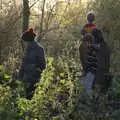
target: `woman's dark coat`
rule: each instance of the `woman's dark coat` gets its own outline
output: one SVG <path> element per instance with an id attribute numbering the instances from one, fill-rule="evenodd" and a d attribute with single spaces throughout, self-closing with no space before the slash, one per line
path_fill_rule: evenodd
<path id="1" fill-rule="evenodd" d="M 40 46 L 38 42 L 34 41 L 30 42 L 29 41 L 27 48 L 25 50 L 24 55 L 22 61 L 21 68 L 20 66 L 19 76 L 21 80 L 28 83 L 35 84 L 39 80 L 41 72 L 46 68 L 46 64 L 44 51 L 42 47 Z"/>
<path id="2" fill-rule="evenodd" d="M 110 50 L 108 46 L 104 41 L 101 45 L 101 47 L 97 55 L 98 64 L 98 68 L 96 73 L 94 82 L 93 87 L 97 85 L 101 86 L 99 87 L 103 87 L 105 88 L 108 83 L 107 79 L 106 78 L 105 73 L 109 73 L 110 61 Z M 86 41 L 82 41 L 81 45 L 80 45 L 79 49 L 81 64 L 83 68 L 83 72 L 85 69 L 85 63 L 87 59 L 87 55 L 89 54 L 87 54 L 89 50 L 87 46 L 87 42 Z"/>

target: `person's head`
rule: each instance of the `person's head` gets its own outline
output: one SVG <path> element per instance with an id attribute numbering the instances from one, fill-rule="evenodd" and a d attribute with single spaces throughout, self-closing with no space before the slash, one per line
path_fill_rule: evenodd
<path id="1" fill-rule="evenodd" d="M 89 13 L 87 16 L 88 23 L 89 22 L 93 22 L 95 19 L 95 15 L 93 13 Z"/>
<path id="2" fill-rule="evenodd" d="M 34 39 L 36 35 L 31 27 L 30 29 L 26 30 L 22 35 L 22 40 L 26 42 L 34 41 Z"/>

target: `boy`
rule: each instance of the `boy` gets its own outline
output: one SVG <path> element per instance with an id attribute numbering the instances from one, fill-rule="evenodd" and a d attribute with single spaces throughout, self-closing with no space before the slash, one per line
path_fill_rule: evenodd
<path id="1" fill-rule="evenodd" d="M 93 23 L 95 19 L 95 15 L 93 13 L 90 13 L 87 15 L 87 19 L 88 23 L 84 25 L 81 31 L 81 33 L 84 37 L 85 33 L 90 33 L 96 28 L 96 24 Z"/>

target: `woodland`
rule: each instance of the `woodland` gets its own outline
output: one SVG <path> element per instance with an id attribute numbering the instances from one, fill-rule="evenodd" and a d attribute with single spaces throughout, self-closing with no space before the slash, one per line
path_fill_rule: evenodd
<path id="1" fill-rule="evenodd" d="M 120 120 L 120 0 L 0 0 L 0 120 Z M 100 29 L 103 33 L 104 38 L 106 42 L 109 46 L 111 50 L 110 71 L 113 76 L 112 84 L 108 91 L 106 95 L 99 95 L 99 100 L 95 101 L 90 99 L 85 95 L 81 81 L 82 77 L 81 76 L 82 69 L 80 61 L 79 51 L 78 51 L 82 36 L 81 35 L 80 31 L 83 26 L 87 21 L 86 16 L 89 12 L 93 12 L 96 18 L 95 22 Z M 40 80 L 36 85 L 36 89 L 32 100 L 28 100 L 23 96 L 24 91 L 24 87 L 23 82 L 16 77 L 18 73 L 21 61 L 24 51 L 24 46 L 21 39 L 21 34 L 29 28 L 33 28 L 37 35 L 36 38 L 44 48 L 47 62 L 47 68 L 43 71 L 42 76 Z"/>

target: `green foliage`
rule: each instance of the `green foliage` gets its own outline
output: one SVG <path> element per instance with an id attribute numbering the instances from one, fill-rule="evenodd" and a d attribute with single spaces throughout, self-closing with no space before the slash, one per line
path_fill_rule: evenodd
<path id="1" fill-rule="evenodd" d="M 20 115 L 19 113 L 19 109 L 17 103 L 17 99 L 19 99 L 20 95 L 23 91 L 22 92 L 23 88 L 21 82 L 17 81 L 18 80 L 13 80 L 12 76 L 6 73 L 4 68 L 5 67 L 1 65 L 0 68 L 0 97 L 1 95 L 0 100 L 0 120 L 16 120 L 18 119 Z"/>
<path id="2" fill-rule="evenodd" d="M 88 96 L 84 93 L 82 83 L 81 85 L 80 79 L 79 77 L 75 78 L 74 74 L 76 74 L 75 70 L 71 70 L 69 66 L 67 61 L 61 58 L 55 59 L 51 58 L 47 58 L 47 69 L 42 73 L 42 77 L 40 81 L 36 86 L 36 90 L 32 100 L 27 100 L 24 98 L 22 98 L 21 94 L 23 91 L 23 85 L 19 82 L 16 83 L 17 87 L 13 89 L 9 84 L 7 85 L 4 84 L 0 85 L 0 96 L 1 94 L 0 101 L 0 114 L 1 116 L 0 120 L 19 120 L 17 119 L 32 120 L 118 120 L 119 118 L 120 113 L 120 109 L 117 105 L 119 101 L 120 97 L 120 82 L 118 77 L 114 78 L 114 81 L 111 88 L 107 94 L 105 95 L 101 94 L 97 92 L 94 93 L 94 97 L 92 98 Z"/>
<path id="3" fill-rule="evenodd" d="M 4 120 L 2 119 L 7 120 L 16 120 L 18 117 L 17 111 L 17 107 L 15 103 L 16 102 L 15 95 L 14 97 L 15 93 L 13 93 L 10 87 L 8 86 L 4 86 L 0 85 L 0 96 L 1 94 L 0 101 L 0 120 Z"/>
<path id="4" fill-rule="evenodd" d="M 59 58 L 59 59 L 55 61 L 53 58 L 49 58 L 48 60 L 48 64 L 47 69 L 43 72 L 42 77 L 39 84 L 37 86 L 36 92 L 34 96 L 32 101 L 31 102 L 32 106 L 29 108 L 32 115 L 42 120 L 46 120 L 51 119 L 49 120 L 55 119 L 56 115 L 59 119 L 61 118 L 59 117 L 71 108 L 70 104 L 71 104 L 71 94 L 73 87 L 73 85 L 71 79 L 71 74 L 69 73 L 67 63 L 63 62 L 63 60 Z"/>
<path id="5" fill-rule="evenodd" d="M 55 58 L 48 58 L 47 63 L 47 69 L 42 73 L 42 77 L 40 81 L 36 86 L 36 90 L 34 96 L 32 100 L 27 100 L 24 98 L 24 85 L 20 81 L 16 80 L 12 77 L 15 71 L 18 67 L 21 53 L 21 49 L 20 42 L 16 40 L 20 39 L 21 26 L 20 25 L 21 21 L 17 21 L 17 12 L 15 8 L 13 3 L 9 4 L 4 2 L 2 6 L 5 9 L 1 9 L 0 18 L 1 31 L 0 36 L 1 36 L 0 43 L 0 63 L 4 63 L 4 66 L 0 65 L 0 120 L 17 120 L 21 119 L 26 120 L 119 120 L 120 112 L 120 77 L 114 77 L 112 86 L 106 96 L 96 92 L 94 94 L 94 98 L 90 98 L 85 94 L 83 90 L 83 86 L 81 83 L 81 78 L 75 76 L 76 74 L 80 74 L 78 49 L 79 45 L 79 41 L 81 37 L 80 32 L 82 25 L 86 22 L 85 19 L 87 9 L 83 7 L 79 0 L 67 5 L 63 3 L 53 5 L 47 2 L 49 9 L 45 10 L 44 21 L 43 25 L 45 30 L 54 27 L 55 24 L 59 24 L 59 28 L 51 31 L 47 33 L 41 41 L 45 48 L 46 52 L 48 56 L 52 56 Z M 114 73 L 114 71 L 119 71 L 120 65 L 119 59 L 120 53 L 118 48 L 120 47 L 120 35 L 120 21 L 119 23 L 120 16 L 119 12 L 120 10 L 120 0 L 95 0 L 92 2 L 92 9 L 96 14 L 96 22 L 99 27 L 103 30 L 105 39 L 109 44 L 112 49 L 111 69 Z M 41 16 L 40 17 L 36 17 L 36 10 L 33 11 L 34 7 L 31 12 L 30 24 L 36 24 L 38 32 L 40 28 L 39 24 Z M 53 11 L 51 9 L 54 5 Z"/>
<path id="6" fill-rule="evenodd" d="M 1 64 L 0 66 L 0 83 L 5 84 L 6 82 L 6 85 L 8 81 L 9 83 L 9 80 L 11 77 L 9 74 L 5 73 L 5 70 L 3 66 Z"/>

